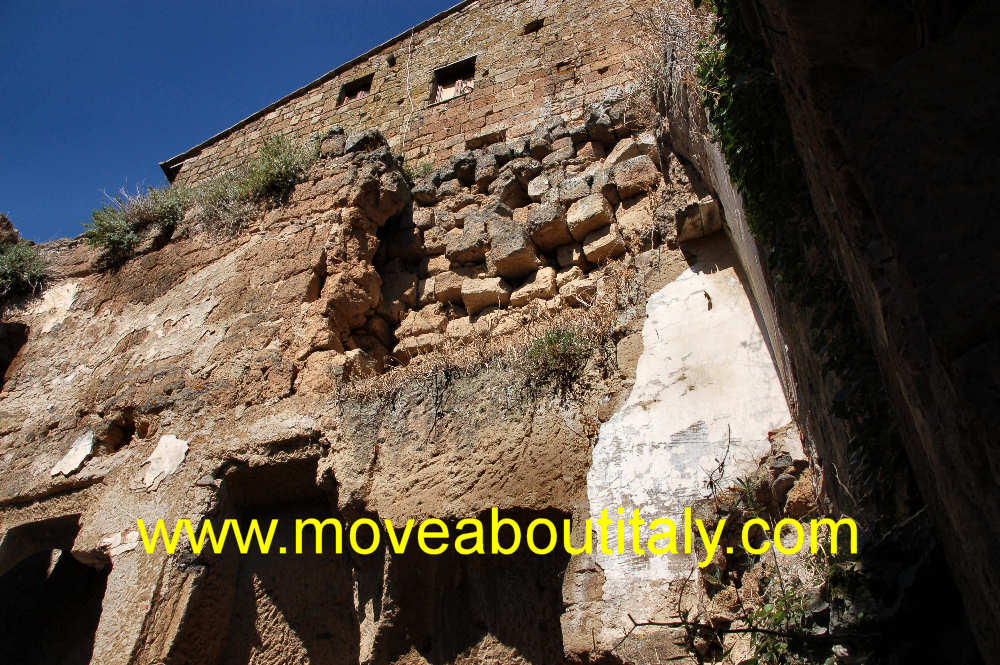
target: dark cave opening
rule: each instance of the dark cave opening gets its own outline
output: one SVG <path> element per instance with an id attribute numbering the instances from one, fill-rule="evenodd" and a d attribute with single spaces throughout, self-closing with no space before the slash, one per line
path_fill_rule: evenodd
<path id="1" fill-rule="evenodd" d="M 77 517 L 73 516 L 17 527 L 8 532 L 0 549 L 0 620 L 0 662 L 22 665 L 87 665 L 91 659 L 110 567 L 100 570 L 84 564 L 75 559 L 70 552 L 77 530 Z"/>
<path id="2" fill-rule="evenodd" d="M 6 387 L 7 381 L 7 374 L 20 350 L 27 341 L 29 330 L 27 325 L 16 322 L 1 322 L 0 327 L 0 389 Z"/>

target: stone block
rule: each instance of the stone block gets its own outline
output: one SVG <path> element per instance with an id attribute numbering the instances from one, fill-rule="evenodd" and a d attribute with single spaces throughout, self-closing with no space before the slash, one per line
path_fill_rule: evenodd
<path id="1" fill-rule="evenodd" d="M 603 145 L 594 141 L 584 141 L 577 150 L 577 157 L 581 158 L 588 161 L 596 161 L 605 157 L 605 151 Z"/>
<path id="2" fill-rule="evenodd" d="M 596 282 L 588 278 L 584 278 L 575 280 L 566 284 L 560 288 L 559 293 L 567 303 L 571 306 L 580 304 L 585 305 L 592 305 L 596 294 Z"/>
<path id="3" fill-rule="evenodd" d="M 534 178 L 528 183 L 527 190 L 527 195 L 531 200 L 536 202 L 541 201 L 543 196 L 550 188 L 550 179 L 544 174 L 540 174 Z"/>
<path id="4" fill-rule="evenodd" d="M 573 241 L 566 223 L 566 212 L 564 207 L 556 203 L 549 204 L 541 204 L 531 209 L 528 217 L 527 230 L 533 243 L 543 251 L 553 251 L 556 247 Z"/>
<path id="5" fill-rule="evenodd" d="M 561 203 L 569 204 L 586 196 L 591 193 L 591 185 L 585 177 L 572 177 L 566 179 L 559 185 L 558 198 Z"/>
<path id="6" fill-rule="evenodd" d="M 578 266 L 574 266 L 557 272 L 556 279 L 557 287 L 560 289 L 570 282 L 582 279 L 586 276 L 583 270 Z"/>
<path id="7" fill-rule="evenodd" d="M 582 241 L 586 235 L 597 228 L 609 224 L 612 220 L 613 211 L 608 201 L 602 194 L 593 193 L 573 203 L 566 214 L 566 223 L 570 233 L 575 240 Z"/>
<path id="8" fill-rule="evenodd" d="M 641 155 L 622 162 L 612 169 L 612 180 L 616 186 L 620 197 L 626 199 L 640 193 L 654 190 L 661 181 L 661 176 L 651 158 L 645 155 Z"/>
<path id="9" fill-rule="evenodd" d="M 463 281 L 461 289 L 461 298 L 467 312 L 471 315 L 491 306 L 498 306 L 502 307 L 508 304 L 511 292 L 509 285 L 501 277 L 492 277 L 490 278 L 474 279 L 470 278 Z"/>
<path id="10" fill-rule="evenodd" d="M 626 252 L 626 246 L 615 224 L 590 232 L 583 242 L 584 254 L 589 262 L 596 265 L 613 258 L 617 258 Z"/>
<path id="11" fill-rule="evenodd" d="M 510 299 L 510 306 L 522 306 L 533 300 L 540 299 L 548 299 L 554 297 L 558 292 L 555 278 L 556 274 L 552 267 L 543 267 L 536 271 L 532 278 L 512 293 Z"/>
<path id="12" fill-rule="evenodd" d="M 443 332 L 447 326 L 448 320 L 442 304 L 435 303 L 418 310 L 411 311 L 405 316 L 396 330 L 396 334 L 399 338 L 415 336 L 433 332 Z"/>
<path id="13" fill-rule="evenodd" d="M 487 254 L 487 266 L 501 276 L 514 279 L 522 277 L 537 269 L 539 261 L 535 247 L 524 228 L 511 218 L 495 214 L 489 221 L 488 228 L 490 239 L 490 248 Z"/>

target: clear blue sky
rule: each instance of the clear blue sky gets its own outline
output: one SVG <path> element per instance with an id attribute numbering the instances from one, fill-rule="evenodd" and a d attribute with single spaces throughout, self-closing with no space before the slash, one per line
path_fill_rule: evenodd
<path id="1" fill-rule="evenodd" d="M 0 0 L 0 212 L 6 213 L 25 237 L 39 242 L 78 234 L 92 209 L 123 185 L 159 185 L 165 182 L 157 162 L 172 157 L 359 54 L 454 4 L 458 0 L 376 0 L 299 2 L 291 0 L 129 2 Z"/>

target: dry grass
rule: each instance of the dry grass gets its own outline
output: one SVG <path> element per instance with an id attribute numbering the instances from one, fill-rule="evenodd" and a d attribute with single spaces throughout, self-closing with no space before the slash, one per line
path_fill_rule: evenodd
<path id="1" fill-rule="evenodd" d="M 625 101 L 630 105 L 642 103 L 651 98 L 661 110 L 668 107 L 684 90 L 694 91 L 700 88 L 696 70 L 699 45 L 712 34 L 713 14 L 705 8 L 692 9 L 690 0 L 666 0 L 652 6 L 633 9 L 633 13 L 636 29 L 621 38 L 626 51 L 625 66 L 634 83 Z"/>

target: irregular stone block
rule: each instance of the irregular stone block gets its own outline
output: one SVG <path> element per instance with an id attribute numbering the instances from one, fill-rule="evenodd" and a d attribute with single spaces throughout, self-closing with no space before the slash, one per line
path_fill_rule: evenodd
<path id="1" fill-rule="evenodd" d="M 596 291 L 596 283 L 593 279 L 584 278 L 571 281 L 560 288 L 559 293 L 567 303 L 572 306 L 577 304 L 592 305 Z"/>
<path id="2" fill-rule="evenodd" d="M 422 205 L 432 205 L 438 201 L 437 188 L 431 176 L 427 176 L 416 181 L 411 189 L 411 193 L 413 200 Z"/>
<path id="3" fill-rule="evenodd" d="M 604 167 L 610 169 L 627 160 L 643 155 L 639 147 L 634 139 L 630 137 L 618 141 L 604 160 Z"/>
<path id="4" fill-rule="evenodd" d="M 441 226 L 435 226 L 428 229 L 423 232 L 424 249 L 427 254 L 432 255 L 437 255 L 442 254 L 446 251 L 447 241 L 447 234 L 452 232 L 450 231 L 446 232 Z"/>
<path id="5" fill-rule="evenodd" d="M 435 278 L 435 297 L 439 302 L 444 303 L 461 302 L 461 296 L 462 284 L 467 277 L 451 271 L 446 271 L 438 274 Z"/>
<path id="6" fill-rule="evenodd" d="M 421 306 L 435 302 L 435 279 L 432 277 L 424 279 L 419 279 L 417 283 L 417 304 Z"/>
<path id="7" fill-rule="evenodd" d="M 541 173 L 543 166 L 538 160 L 528 157 L 520 157 L 513 160 L 506 165 L 503 170 L 512 172 L 524 187 L 536 176 Z"/>
<path id="8" fill-rule="evenodd" d="M 413 210 L 412 216 L 412 220 L 415 227 L 422 230 L 425 230 L 434 226 L 435 220 L 435 213 L 433 208 L 418 207 Z"/>
<path id="9" fill-rule="evenodd" d="M 488 186 L 488 192 L 503 204 L 511 208 L 521 207 L 530 201 L 524 187 L 515 173 L 505 168 L 492 183 Z"/>
<path id="10" fill-rule="evenodd" d="M 572 145 L 553 152 L 548 155 L 542 160 L 541 164 L 543 168 L 550 168 L 563 163 L 575 156 L 574 148 L 573 149 Z"/>
<path id="11" fill-rule="evenodd" d="M 531 155 L 534 159 L 541 160 L 553 150 L 552 145 L 547 136 L 533 136 L 530 138 L 529 149 Z"/>
<path id="12" fill-rule="evenodd" d="M 434 276 L 449 269 L 450 265 L 450 260 L 445 256 L 441 255 L 430 257 L 426 263 L 426 273 L 430 276 Z"/>
<path id="13" fill-rule="evenodd" d="M 492 154 L 488 152 L 483 152 L 477 157 L 474 178 L 476 187 L 482 192 L 488 191 L 489 185 L 497 178 L 499 170 L 499 166 L 497 158 Z"/>
<path id="14" fill-rule="evenodd" d="M 711 196 L 706 196 L 698 202 L 691 204 L 676 214 L 677 241 L 681 242 L 698 238 L 714 233 L 722 228 L 721 214 L 719 210 L 717 201 Z"/>
<path id="15" fill-rule="evenodd" d="M 582 241 L 588 233 L 611 222 L 613 213 L 612 209 L 608 201 L 600 194 L 594 193 L 574 202 L 567 212 L 566 223 L 570 233 L 575 240 Z"/>
<path id="16" fill-rule="evenodd" d="M 556 279 L 557 287 L 560 289 L 567 284 L 573 281 L 582 279 L 587 276 L 581 267 L 577 266 L 573 266 L 571 267 L 557 272 Z"/>
<path id="17" fill-rule="evenodd" d="M 642 192 L 653 191 L 661 180 L 661 176 L 652 160 L 647 155 L 641 155 L 618 164 L 612 171 L 612 180 L 616 186 L 620 197 L 626 199 Z"/>
<path id="18" fill-rule="evenodd" d="M 581 158 L 588 161 L 596 161 L 605 157 L 605 151 L 603 145 L 594 141 L 584 141 L 577 150 L 577 157 Z"/>
<path id="19" fill-rule="evenodd" d="M 429 352 L 443 345 L 445 341 L 445 337 L 440 333 L 427 333 L 419 336 L 403 338 L 393 351 L 393 355 L 398 359 L 404 363 L 415 356 Z"/>
<path id="20" fill-rule="evenodd" d="M 569 204 L 584 197 L 591 193 L 591 184 L 583 177 L 574 177 L 565 179 L 559 186 L 558 200 L 562 203 Z"/>
<path id="21" fill-rule="evenodd" d="M 587 235 L 583 244 L 584 253 L 588 261 L 593 264 L 599 264 L 609 259 L 623 255 L 626 251 L 626 247 L 617 227 L 613 224 L 594 231 Z"/>
<path id="22" fill-rule="evenodd" d="M 455 178 L 444 181 L 437 189 L 437 199 L 442 199 L 457 195 L 462 191 L 462 184 Z"/>
<path id="23" fill-rule="evenodd" d="M 469 316 L 465 316 L 449 321 L 446 328 L 445 335 L 450 339 L 463 341 L 467 341 L 473 338 L 475 333 L 474 327 Z"/>
<path id="24" fill-rule="evenodd" d="M 466 185 L 474 184 L 477 165 L 477 160 L 475 155 L 470 151 L 465 151 L 451 157 L 449 161 L 457 179 L 462 183 Z"/>
<path id="25" fill-rule="evenodd" d="M 561 245 L 573 241 L 566 223 L 566 213 L 564 207 L 556 203 L 539 205 L 531 210 L 528 217 L 527 230 L 533 243 L 544 251 L 550 251 Z"/>
<path id="26" fill-rule="evenodd" d="M 399 338 L 419 335 L 431 332 L 443 332 L 447 326 L 448 320 L 442 304 L 436 303 L 418 310 L 414 310 L 408 313 L 398 327 L 396 333 Z"/>
<path id="27" fill-rule="evenodd" d="M 467 219 L 463 228 L 456 234 L 456 228 L 446 234 L 446 245 L 445 255 L 454 263 L 475 263 L 483 261 L 489 248 L 489 238 L 486 221 L 482 216 L 477 214 Z"/>
<path id="28" fill-rule="evenodd" d="M 538 267 L 539 261 L 534 245 L 523 227 L 512 219 L 496 214 L 489 221 L 490 248 L 487 254 L 487 264 L 500 276 L 508 278 L 519 278 L 532 272 Z"/>
<path id="29" fill-rule="evenodd" d="M 542 197 L 550 188 L 550 182 L 548 177 L 544 174 L 540 174 L 534 178 L 528 183 L 527 190 L 528 197 L 533 201 L 540 201 Z"/>
<path id="30" fill-rule="evenodd" d="M 462 284 L 461 297 L 466 309 L 470 315 L 490 306 L 506 306 L 509 301 L 511 290 L 508 284 L 500 277 L 478 279 L 466 279 Z"/>
<path id="31" fill-rule="evenodd" d="M 522 306 L 533 300 L 540 299 L 548 299 L 554 297 L 558 292 L 555 278 L 556 274 L 552 267 L 543 267 L 536 271 L 532 279 L 517 289 L 510 296 L 510 306 Z"/>
<path id="32" fill-rule="evenodd" d="M 657 229 L 648 195 L 642 195 L 623 201 L 616 210 L 616 224 L 628 248 L 635 253 L 648 249 L 653 245 L 654 234 Z"/>

